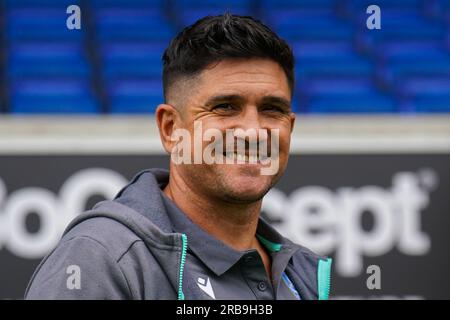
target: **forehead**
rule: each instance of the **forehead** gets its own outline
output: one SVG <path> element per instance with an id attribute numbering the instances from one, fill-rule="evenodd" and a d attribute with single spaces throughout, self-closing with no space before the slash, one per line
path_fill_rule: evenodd
<path id="1" fill-rule="evenodd" d="M 247 96 L 258 96 L 272 94 L 283 96 L 288 100 L 290 97 L 290 90 L 285 72 L 279 64 L 271 60 L 265 59 L 227 59 L 213 64 L 206 68 L 200 75 L 200 84 L 201 90 L 199 90 L 200 95 L 227 94 L 225 93 L 239 94 Z"/>

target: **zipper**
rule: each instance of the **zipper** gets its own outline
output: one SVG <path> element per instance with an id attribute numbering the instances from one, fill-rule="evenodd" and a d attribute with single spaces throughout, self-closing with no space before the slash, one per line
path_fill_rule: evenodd
<path id="1" fill-rule="evenodd" d="M 182 234 L 181 236 L 182 240 L 182 248 L 180 264 L 179 275 L 179 279 L 178 296 L 178 300 L 185 300 L 185 297 L 183 291 L 183 275 L 186 258 L 186 254 L 188 241 L 187 238 L 186 234 Z"/>
<path id="2" fill-rule="evenodd" d="M 325 260 L 320 259 L 318 262 L 318 269 L 317 273 L 318 283 L 318 299 L 321 300 L 328 300 L 330 292 L 331 282 L 331 269 L 332 259 L 328 258 Z"/>

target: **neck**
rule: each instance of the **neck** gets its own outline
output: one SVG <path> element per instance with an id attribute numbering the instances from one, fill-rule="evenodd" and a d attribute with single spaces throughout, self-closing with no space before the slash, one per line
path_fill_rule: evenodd
<path id="1" fill-rule="evenodd" d="M 212 199 L 189 187 L 180 179 L 173 179 L 171 175 L 168 185 L 162 190 L 191 220 L 206 232 L 213 236 L 234 249 L 240 251 L 251 249 L 260 249 L 260 245 L 255 236 L 261 207 L 262 201 L 248 204 L 236 204 Z M 190 189 L 190 193 L 185 191 Z"/>

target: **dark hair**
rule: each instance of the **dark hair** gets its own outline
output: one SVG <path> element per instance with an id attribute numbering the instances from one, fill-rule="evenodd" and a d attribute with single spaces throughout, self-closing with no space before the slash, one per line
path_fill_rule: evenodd
<path id="1" fill-rule="evenodd" d="M 227 13 L 217 16 L 207 16 L 182 30 L 170 43 L 163 55 L 163 84 L 164 96 L 167 101 L 167 90 L 178 78 L 185 76 L 194 76 L 201 72 L 210 64 L 227 58 L 250 58 L 254 57 L 271 59 L 279 64 L 285 72 L 292 93 L 294 85 L 294 57 L 291 49 L 288 44 L 265 25 L 249 16 L 240 16 Z"/>

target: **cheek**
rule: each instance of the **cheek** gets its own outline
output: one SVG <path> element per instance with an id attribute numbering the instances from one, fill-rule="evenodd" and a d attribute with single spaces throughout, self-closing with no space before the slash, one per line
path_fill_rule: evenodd
<path id="1" fill-rule="evenodd" d="M 280 148 L 283 148 L 283 151 L 287 153 L 289 152 L 290 146 L 290 139 L 291 137 L 289 133 L 284 133 L 286 134 L 282 137 L 280 137 Z"/>
<path id="2" fill-rule="evenodd" d="M 281 129 L 283 130 L 279 130 L 278 139 L 278 152 L 281 154 L 279 155 L 283 155 L 289 152 L 291 136 L 290 133 L 290 131 L 285 129 Z M 275 139 L 274 143 L 275 142 L 276 142 L 276 136 L 273 136 L 270 138 Z"/>
<path id="3" fill-rule="evenodd" d="M 205 132 L 210 131 L 210 132 L 219 130 L 221 132 L 225 133 L 225 129 L 229 127 L 226 120 L 220 119 L 217 117 L 209 116 L 211 117 L 204 117 L 204 118 L 200 120 L 196 120 L 197 126 L 201 125 L 202 135 L 202 136 L 205 135 Z"/>

